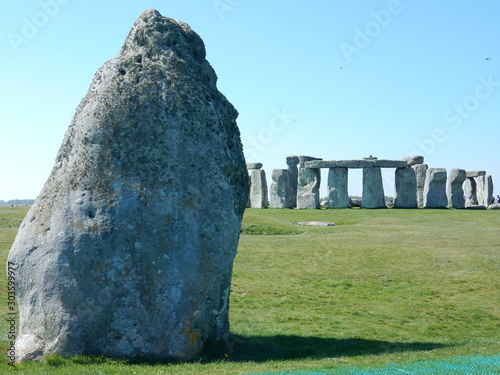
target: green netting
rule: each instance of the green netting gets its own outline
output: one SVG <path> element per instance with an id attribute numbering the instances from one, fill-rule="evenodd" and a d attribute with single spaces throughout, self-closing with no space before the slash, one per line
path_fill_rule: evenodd
<path id="1" fill-rule="evenodd" d="M 330 369 L 295 371 L 264 373 L 258 375 L 360 375 L 401 375 L 405 374 L 418 375 L 433 375 L 437 374 L 450 375 L 487 375 L 500 374 L 500 354 L 493 356 L 469 356 L 459 357 L 429 361 L 424 361 L 408 363 L 391 363 L 379 368 L 366 369 L 355 367 L 346 367 Z"/>

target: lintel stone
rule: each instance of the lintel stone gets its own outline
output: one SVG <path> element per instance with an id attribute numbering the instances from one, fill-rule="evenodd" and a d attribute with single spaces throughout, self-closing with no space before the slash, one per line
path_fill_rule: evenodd
<path id="1" fill-rule="evenodd" d="M 472 178 L 481 176 L 485 176 L 486 175 L 486 171 L 479 171 L 475 170 L 477 171 L 467 171 L 466 173 L 466 177 L 468 178 Z"/>
<path id="2" fill-rule="evenodd" d="M 263 166 L 263 164 L 261 163 L 246 163 L 246 168 L 249 170 L 258 170 L 262 168 Z"/>
<path id="3" fill-rule="evenodd" d="M 363 160 L 338 160 L 337 163 L 337 167 L 350 168 L 362 168 L 371 167 L 375 166 L 373 161 Z"/>
<path id="4" fill-rule="evenodd" d="M 409 165 L 407 161 L 395 160 L 387 160 L 379 159 L 381 160 L 376 160 L 374 161 L 374 165 L 375 167 L 388 168 L 404 168 L 409 166 Z"/>
<path id="5" fill-rule="evenodd" d="M 309 161 L 305 162 L 305 168 L 310 168 L 314 169 L 321 168 L 336 168 L 337 166 L 337 161 L 330 161 L 316 160 L 314 161 Z"/>

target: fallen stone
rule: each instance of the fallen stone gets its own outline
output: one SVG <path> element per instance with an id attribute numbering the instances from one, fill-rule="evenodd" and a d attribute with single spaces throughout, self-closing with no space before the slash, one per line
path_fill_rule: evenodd
<path id="1" fill-rule="evenodd" d="M 494 203 L 496 204 L 492 204 L 488 206 L 488 209 L 493 210 L 495 210 L 500 209 L 500 203 Z"/>
<path id="2" fill-rule="evenodd" d="M 320 222 L 314 221 L 312 222 L 301 222 L 297 223 L 300 225 L 309 226 L 335 226 L 335 223 L 327 222 Z"/>
<path id="3" fill-rule="evenodd" d="M 238 243 L 242 217 L 248 198 L 248 176 L 236 121 L 237 111 L 217 89 L 215 72 L 205 58 L 204 42 L 187 24 L 163 17 L 155 10 L 146 10 L 137 20 L 118 56 L 105 63 L 97 72 L 88 93 L 78 107 L 60 149 L 52 172 L 36 201 L 21 225 L 8 259 L 16 265 L 16 289 L 20 315 L 16 348 L 17 361 L 38 359 L 49 354 L 68 355 L 102 355 L 110 357 L 190 359 L 203 351 L 208 343 L 225 349 L 229 336 L 228 306 L 232 266 Z"/>

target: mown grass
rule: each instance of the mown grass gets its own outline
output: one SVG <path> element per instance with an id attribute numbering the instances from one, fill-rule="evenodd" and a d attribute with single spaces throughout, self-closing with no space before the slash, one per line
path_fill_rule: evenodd
<path id="1" fill-rule="evenodd" d="M 42 363 L 19 365 L 15 372 L 21 374 L 244 374 L 270 371 L 328 368 L 351 365 L 368 367 L 390 362 L 404 362 L 467 355 L 500 353 L 500 212 L 457 210 L 270 210 L 249 209 L 245 214 L 240 243 L 234 267 L 230 314 L 232 337 L 228 346 L 219 358 L 206 358 L 190 363 L 140 363 L 102 358 L 77 357 L 67 359 L 52 355 Z M 3 263 L 25 209 L 0 208 L 0 259 Z M 321 221 L 336 222 L 336 227 L 306 227 L 297 225 L 302 221 Z M 6 309 L 5 292 L 1 293 L 0 311 L 5 315 Z M 5 291 L 5 277 L 1 277 L 1 290 Z M 2 322 L 1 332 L 6 332 L 7 326 Z M 2 357 L 1 368 L 6 366 L 7 361 Z M 6 347 L 2 333 L 2 348 Z"/>

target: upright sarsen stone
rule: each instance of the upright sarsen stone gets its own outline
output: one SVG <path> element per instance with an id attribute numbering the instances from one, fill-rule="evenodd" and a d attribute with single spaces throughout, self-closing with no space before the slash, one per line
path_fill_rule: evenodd
<path id="1" fill-rule="evenodd" d="M 426 164 L 416 164 L 411 166 L 414 170 L 416 175 L 417 191 L 417 206 L 420 207 L 424 207 L 424 192 L 426 176 L 428 165 Z"/>
<path id="2" fill-rule="evenodd" d="M 447 183 L 448 207 L 452 208 L 461 209 L 465 208 L 465 199 L 463 187 L 463 184 L 466 179 L 466 171 L 462 169 L 455 168 L 450 171 L 449 176 Z"/>
<path id="3" fill-rule="evenodd" d="M 328 208 L 346 208 L 350 207 L 350 204 L 348 194 L 348 168 L 329 168 L 328 181 Z"/>
<path id="4" fill-rule="evenodd" d="M 416 174 L 413 168 L 407 167 L 409 168 L 397 168 L 395 174 L 395 191 L 394 208 L 416 208 L 417 204 L 417 187 Z"/>
<path id="5" fill-rule="evenodd" d="M 298 178 L 298 172 L 299 156 L 286 156 L 286 162 L 288 166 L 289 189 L 290 203 L 291 207 L 297 207 L 297 200 Z"/>
<path id="6" fill-rule="evenodd" d="M 321 177 L 320 169 L 301 168 L 299 171 L 298 182 L 297 205 L 297 209 L 314 209 L 320 207 L 319 196 L 319 192 Z"/>
<path id="7" fill-rule="evenodd" d="M 270 188 L 270 208 L 290 208 L 290 199 L 289 195 L 290 191 L 289 184 L 289 173 L 288 169 L 274 169 L 272 173 L 272 182 Z"/>
<path id="8" fill-rule="evenodd" d="M 380 167 L 364 167 L 363 170 L 363 180 L 362 203 L 361 208 L 385 208 L 386 206 L 383 185 L 382 176 Z"/>
<path id="9" fill-rule="evenodd" d="M 424 190 L 424 207 L 429 208 L 446 208 L 448 204 L 448 201 L 446 193 L 446 186 L 447 176 L 446 169 L 442 168 L 429 168 L 427 171 Z"/>
<path id="10" fill-rule="evenodd" d="M 17 265 L 17 295 L 20 312 L 20 325 L 16 346 L 17 360 L 36 359 L 48 354 L 75 355 L 103 355 L 115 357 L 170 357 L 188 359 L 203 351 L 207 343 L 224 344 L 229 335 L 228 308 L 232 266 L 238 242 L 242 217 L 248 198 L 248 176 L 236 121 L 237 111 L 217 89 L 215 73 L 206 59 L 203 41 L 187 24 L 163 17 L 157 11 L 147 10 L 139 17 L 117 57 L 107 62 L 97 73 L 86 96 L 78 107 L 58 154 L 54 168 L 41 193 L 23 222 L 9 255 L 9 261 Z"/>
<path id="11" fill-rule="evenodd" d="M 252 208 L 267 208 L 268 204 L 268 197 L 267 180 L 265 171 L 261 169 L 255 169 L 251 170 L 250 177 L 250 183 L 251 181 L 250 190 L 250 204 Z"/>

